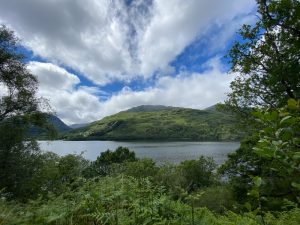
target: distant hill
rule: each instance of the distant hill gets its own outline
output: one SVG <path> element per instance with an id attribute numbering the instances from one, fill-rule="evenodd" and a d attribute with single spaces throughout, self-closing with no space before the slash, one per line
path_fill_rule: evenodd
<path id="1" fill-rule="evenodd" d="M 216 113 L 217 109 L 217 104 L 213 105 L 204 109 L 206 111 L 215 111 Z"/>
<path id="2" fill-rule="evenodd" d="M 47 123 L 55 128 L 58 133 L 62 133 L 71 130 L 71 128 L 67 125 L 60 119 L 57 116 L 49 114 L 48 116 L 47 114 Z M 46 129 L 35 126 L 31 126 L 28 131 L 29 136 L 40 137 L 42 137 L 47 136 L 47 132 Z"/>
<path id="3" fill-rule="evenodd" d="M 142 105 L 140 106 L 134 107 L 125 111 L 126 112 L 152 112 L 164 110 L 169 109 L 175 108 L 175 107 L 159 105 Z"/>
<path id="4" fill-rule="evenodd" d="M 47 119 L 48 123 L 52 124 L 57 130 L 59 132 L 64 132 L 70 130 L 71 128 L 67 125 L 60 119 L 58 117 L 53 115 L 49 115 L 49 117 Z"/>
<path id="5" fill-rule="evenodd" d="M 114 115 L 106 117 L 101 120 L 94 122 L 85 127 L 72 130 L 63 135 L 62 138 L 70 140 L 156 140 L 197 141 L 223 141 L 238 140 L 241 136 L 235 132 L 234 125 L 235 121 L 234 118 L 227 114 L 213 110 L 201 110 L 164 106 L 143 105 L 132 108 L 126 111 L 120 112 Z"/>
<path id="6" fill-rule="evenodd" d="M 70 128 L 75 129 L 87 126 L 89 123 L 83 123 L 81 124 L 73 124 L 69 125 Z"/>

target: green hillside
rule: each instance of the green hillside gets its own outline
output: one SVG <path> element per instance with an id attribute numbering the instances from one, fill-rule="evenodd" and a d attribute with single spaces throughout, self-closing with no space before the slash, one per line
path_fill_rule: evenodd
<path id="1" fill-rule="evenodd" d="M 94 122 L 83 128 L 73 130 L 62 136 L 64 139 L 75 140 L 171 140 L 182 141 L 186 140 L 209 141 L 226 141 L 239 139 L 239 135 L 235 132 L 234 125 L 234 120 L 230 115 L 219 112 L 215 110 L 200 110 L 174 107 L 158 106 L 139 106 L 126 111 L 120 112 L 114 115 L 106 117 L 101 120 Z"/>
<path id="2" fill-rule="evenodd" d="M 54 115 L 49 114 L 46 118 L 48 125 L 52 127 L 59 133 L 63 133 L 72 129 L 56 116 Z M 48 131 L 44 128 L 39 127 L 31 125 L 27 131 L 29 136 L 31 137 L 35 137 L 40 139 L 44 139 L 49 137 L 49 135 Z"/>

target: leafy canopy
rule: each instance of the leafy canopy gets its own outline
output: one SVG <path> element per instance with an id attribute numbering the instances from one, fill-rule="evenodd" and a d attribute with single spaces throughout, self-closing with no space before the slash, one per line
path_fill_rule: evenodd
<path id="1" fill-rule="evenodd" d="M 32 140 L 28 140 L 26 136 L 26 127 L 31 123 L 39 125 L 43 125 L 45 121 L 44 115 L 40 111 L 42 100 L 36 97 L 37 86 L 38 82 L 36 77 L 27 70 L 22 56 L 18 51 L 18 39 L 13 32 L 4 26 L 0 26 L 0 181 L 0 189 L 4 189 L 9 194 L 19 198 L 25 198 L 34 193 L 30 186 L 30 178 L 36 170 L 35 159 L 39 153 L 39 149 L 36 143 Z"/>
<path id="2" fill-rule="evenodd" d="M 258 4 L 258 21 L 254 26 L 248 25 L 244 25 L 239 32 L 243 40 L 235 43 L 228 55 L 232 64 L 231 71 L 237 74 L 236 78 L 231 84 L 232 91 L 229 95 L 227 103 L 229 105 L 237 110 L 242 110 L 257 106 L 266 107 L 272 107 L 283 106 L 289 98 L 300 98 L 300 66 L 299 62 L 300 56 L 300 2 L 297 0 L 283 0 L 279 1 L 271 0 L 257 0 Z"/>

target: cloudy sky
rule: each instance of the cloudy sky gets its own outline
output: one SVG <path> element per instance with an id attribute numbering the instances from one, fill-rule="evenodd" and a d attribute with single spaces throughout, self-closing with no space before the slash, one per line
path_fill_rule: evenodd
<path id="1" fill-rule="evenodd" d="M 62 120 L 68 124 L 90 122 L 111 114 L 136 106 L 144 104 L 158 104 L 202 109 L 223 101 L 226 97 L 225 93 L 230 91 L 229 84 L 234 79 L 234 75 L 227 75 L 229 65 L 223 57 L 234 41 L 240 38 L 235 34 L 242 24 L 246 23 L 251 24 L 255 22 L 255 0 L 92 0 L 0 0 L 0 23 L 8 26 L 20 37 L 22 45 L 19 50 L 27 56 L 28 69 L 38 77 L 40 84 L 39 95 L 49 99 L 52 108 Z"/>

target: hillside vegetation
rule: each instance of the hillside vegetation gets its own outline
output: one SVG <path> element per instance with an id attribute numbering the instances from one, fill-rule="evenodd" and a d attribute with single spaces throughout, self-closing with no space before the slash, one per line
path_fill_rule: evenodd
<path id="1" fill-rule="evenodd" d="M 200 110 L 174 107 L 158 106 L 148 106 L 143 106 L 135 107 L 126 111 L 120 112 L 116 114 L 95 122 L 83 128 L 73 130 L 63 136 L 63 138 L 73 140 L 187 140 L 210 141 L 222 141 L 235 140 L 239 139 L 239 135 L 234 131 L 234 124 L 235 120 L 228 114 L 219 112 L 213 109 L 205 110 Z"/>
<path id="2" fill-rule="evenodd" d="M 54 138 L 53 134 L 51 138 L 51 130 L 53 133 L 54 129 L 56 133 L 60 134 L 68 131 L 72 129 L 72 128 L 67 125 L 60 119 L 56 116 L 51 114 L 49 114 L 45 116 L 46 122 L 46 126 L 42 127 L 37 125 L 30 124 L 27 132 L 29 137 L 32 137 L 40 139 L 45 139 Z"/>

